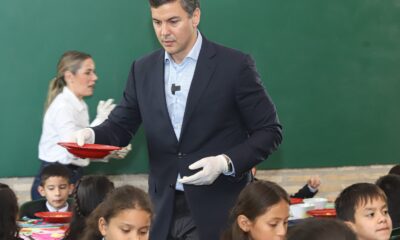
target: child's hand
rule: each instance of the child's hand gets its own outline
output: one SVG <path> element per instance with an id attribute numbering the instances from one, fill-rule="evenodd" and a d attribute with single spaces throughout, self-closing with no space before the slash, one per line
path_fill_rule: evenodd
<path id="1" fill-rule="evenodd" d="M 311 176 L 310 179 L 308 179 L 307 183 L 309 187 L 313 188 L 314 189 L 318 189 L 319 185 L 320 187 L 321 181 L 319 176 Z"/>

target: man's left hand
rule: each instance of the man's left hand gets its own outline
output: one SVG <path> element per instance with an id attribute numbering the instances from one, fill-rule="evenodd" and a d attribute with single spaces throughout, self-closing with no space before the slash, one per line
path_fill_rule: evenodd
<path id="1" fill-rule="evenodd" d="M 214 156 L 203 158 L 194 163 L 189 166 L 189 169 L 193 170 L 197 169 L 202 168 L 202 170 L 190 176 L 185 176 L 178 181 L 183 184 L 202 185 L 209 185 L 213 183 L 220 174 L 228 172 L 228 162 L 225 156 L 221 155 L 217 155 L 219 156 Z"/>
<path id="2" fill-rule="evenodd" d="M 131 149 L 131 144 L 130 144 L 125 147 L 124 147 L 119 150 L 112 151 L 109 155 L 106 156 L 106 158 L 111 159 L 109 158 L 117 159 L 121 159 L 125 158 L 127 154 L 131 151 L 132 147 Z"/>

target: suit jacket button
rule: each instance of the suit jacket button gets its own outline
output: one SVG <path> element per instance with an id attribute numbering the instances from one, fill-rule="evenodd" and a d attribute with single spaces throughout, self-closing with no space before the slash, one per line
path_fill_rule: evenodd
<path id="1" fill-rule="evenodd" d="M 178 159 L 180 159 L 185 155 L 183 153 L 179 152 L 178 155 Z"/>

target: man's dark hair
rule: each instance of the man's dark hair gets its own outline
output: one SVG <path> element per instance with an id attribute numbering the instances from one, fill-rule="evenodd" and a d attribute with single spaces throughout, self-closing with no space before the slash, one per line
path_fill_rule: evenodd
<path id="1" fill-rule="evenodd" d="M 180 3 L 182 7 L 189 15 L 190 16 L 192 16 L 196 8 L 200 8 L 200 5 L 199 0 L 149 0 L 151 7 L 156 8 L 157 8 L 162 5 L 173 2 L 178 1 L 180 1 Z"/>
<path id="2" fill-rule="evenodd" d="M 57 163 L 56 164 L 52 164 L 48 166 L 45 167 L 42 171 L 40 177 L 41 175 L 41 180 L 40 185 L 43 186 L 44 186 L 46 180 L 51 177 L 61 177 L 67 179 L 69 183 L 70 182 L 70 178 L 71 176 L 69 171 L 68 168 L 61 164 Z"/>
<path id="3" fill-rule="evenodd" d="M 377 185 L 370 183 L 356 183 L 344 189 L 339 195 L 335 201 L 335 207 L 338 219 L 345 221 L 355 222 L 355 214 L 357 207 L 363 206 L 372 201 L 377 199 L 381 199 L 386 202 L 387 202 L 386 196 L 382 189 L 380 189 Z"/>

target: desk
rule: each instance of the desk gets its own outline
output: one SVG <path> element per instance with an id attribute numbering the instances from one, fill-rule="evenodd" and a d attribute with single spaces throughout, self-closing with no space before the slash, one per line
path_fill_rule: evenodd
<path id="1" fill-rule="evenodd" d="M 46 223 L 41 221 L 37 221 L 33 222 L 29 221 L 30 222 L 19 222 L 19 226 L 21 227 L 19 236 L 23 239 L 32 240 L 32 239 L 39 240 L 54 240 L 61 239 L 64 237 L 65 233 L 68 228 L 69 224 L 60 224 Z"/>

